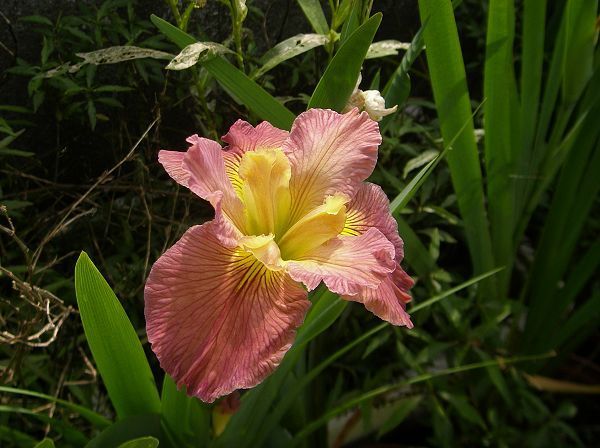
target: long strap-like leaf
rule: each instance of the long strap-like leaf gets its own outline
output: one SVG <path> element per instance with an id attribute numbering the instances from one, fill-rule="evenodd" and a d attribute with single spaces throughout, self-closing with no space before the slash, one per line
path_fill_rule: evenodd
<path id="1" fill-rule="evenodd" d="M 493 261 L 490 237 L 484 199 L 482 177 L 474 134 L 469 95 L 467 89 L 465 72 L 452 5 L 449 0 L 419 0 L 421 23 L 427 22 L 424 32 L 428 65 L 443 138 L 446 143 L 452 140 L 459 131 L 460 133 L 447 157 L 450 168 L 453 186 L 456 192 L 459 208 L 464 221 L 466 235 L 474 268 L 477 273 L 482 273 L 493 268 Z M 482 289 L 485 294 L 493 297 L 495 293 L 490 281 L 485 281 Z"/>

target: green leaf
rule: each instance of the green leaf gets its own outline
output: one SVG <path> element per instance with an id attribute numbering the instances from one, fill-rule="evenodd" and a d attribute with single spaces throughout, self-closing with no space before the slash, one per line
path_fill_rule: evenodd
<path id="1" fill-rule="evenodd" d="M 139 415 L 131 415 L 111 425 L 103 431 L 86 445 L 86 448 L 95 448 L 120 447 L 125 443 L 137 438 L 151 438 L 161 439 L 161 434 L 160 415 L 157 414 Z"/>
<path id="2" fill-rule="evenodd" d="M 413 38 L 408 49 L 405 53 L 399 65 L 386 84 L 383 93 L 387 109 L 396 105 L 402 105 L 406 100 L 410 94 L 411 84 L 410 78 L 408 73 L 414 62 L 423 50 L 425 45 L 423 35 L 423 31 L 426 25 L 425 21 Z M 380 128 L 385 131 L 392 119 L 392 114 L 383 118 L 380 124 Z"/>
<path id="3" fill-rule="evenodd" d="M 324 13 L 318 0 L 297 0 L 304 14 L 313 28 L 316 33 L 321 34 L 328 34 L 329 28 Z"/>
<path id="4" fill-rule="evenodd" d="M 404 180 L 410 172 L 425 165 L 433 160 L 439 155 L 439 151 L 432 149 L 424 151 L 420 154 L 415 157 L 408 160 L 403 170 L 403 176 Z"/>
<path id="5" fill-rule="evenodd" d="M 469 249 L 475 272 L 479 273 L 490 270 L 493 266 L 492 247 L 484 201 L 482 176 L 474 133 L 469 95 L 467 89 L 465 70 L 451 2 L 446 0 L 418 0 L 422 24 L 428 23 L 423 30 L 427 53 L 427 59 L 435 101 L 441 126 L 442 135 L 447 146 L 449 141 L 456 139 L 448 156 L 452 181 L 463 220 Z M 495 294 L 493 284 L 485 284 L 483 293 L 485 297 L 493 298 Z"/>
<path id="6" fill-rule="evenodd" d="M 340 37 L 340 44 L 344 43 L 360 25 L 360 13 L 361 5 L 359 1 L 355 0 L 350 0 L 351 5 L 351 9 L 348 15 L 345 19 L 343 25 Z"/>
<path id="7" fill-rule="evenodd" d="M 408 50 L 411 44 L 402 42 L 395 40 L 382 40 L 374 43 L 370 45 L 366 55 L 365 59 L 369 59 L 380 58 L 390 56 L 397 56 L 400 50 Z"/>
<path id="8" fill-rule="evenodd" d="M 514 6 L 511 1 L 501 0 L 491 0 L 489 5 L 484 82 L 484 95 L 486 102 L 484 106 L 485 128 L 485 156 L 487 176 L 490 225 L 495 262 L 508 267 L 498 278 L 498 296 L 505 297 L 512 267 L 514 249 L 513 244 L 513 233 L 515 224 L 516 188 L 514 172 L 516 155 L 520 152 L 515 143 L 512 119 L 519 114 L 515 107 L 517 101 L 513 65 L 514 15 Z"/>
<path id="9" fill-rule="evenodd" d="M 173 70 L 182 70 L 187 69 L 193 66 L 201 60 L 201 58 L 208 58 L 217 54 L 233 53 L 228 48 L 220 44 L 213 42 L 196 42 L 185 47 L 179 54 L 174 57 L 166 67 L 166 69 Z"/>
<path id="10" fill-rule="evenodd" d="M 120 92 L 128 92 L 134 90 L 133 88 L 125 86 L 115 85 L 104 85 L 94 89 L 94 92 L 115 92 L 113 93 Z"/>
<path id="11" fill-rule="evenodd" d="M 67 421 L 65 420 L 49 417 L 49 416 L 36 410 L 36 411 L 16 406 L 4 405 L 0 405 L 0 413 L 12 413 L 26 415 L 43 423 L 52 428 L 56 433 L 60 434 L 62 440 L 68 445 L 80 446 L 84 444 L 87 440 L 86 436 Z"/>
<path id="12" fill-rule="evenodd" d="M 383 424 L 379 430 L 376 437 L 378 439 L 401 424 L 413 411 L 420 403 L 423 397 L 420 395 L 415 395 L 415 396 L 406 398 L 401 400 L 395 404 L 395 408 L 393 413 Z"/>
<path id="13" fill-rule="evenodd" d="M 253 112 L 262 119 L 281 129 L 289 130 L 295 118 L 294 114 L 261 87 L 223 58 L 219 57 L 215 57 L 202 64 L 205 69 L 214 76 L 221 85 L 230 95 L 239 100 Z"/>
<path id="14" fill-rule="evenodd" d="M 72 411 L 77 413 L 97 428 L 103 428 L 111 424 L 111 421 L 105 417 L 83 406 L 45 394 L 34 391 L 4 386 L 0 386 L 0 392 L 29 396 L 42 399 L 52 403 L 56 403 Z"/>
<path id="15" fill-rule="evenodd" d="M 469 402 L 466 396 L 450 394 L 449 393 L 447 399 L 451 405 L 458 413 L 462 418 L 481 427 L 483 429 L 487 428 L 486 427 L 485 423 L 477 411 Z"/>
<path id="16" fill-rule="evenodd" d="M 564 102 L 571 103 L 578 99 L 592 76 L 594 65 L 594 53 L 598 34 L 597 25 L 598 0 L 571 0 L 566 3 L 564 20 L 566 21 L 566 48 L 565 57 L 562 69 L 563 73 L 563 87 L 562 91 Z"/>
<path id="17" fill-rule="evenodd" d="M 343 110 L 356 84 L 364 58 L 378 28 L 383 16 L 379 13 L 373 16 L 357 29 L 340 48 L 332 59 L 317 86 L 309 102 L 308 108 L 328 108 L 339 111 Z"/>
<path id="18" fill-rule="evenodd" d="M 54 25 L 52 21 L 46 17 L 38 15 L 29 15 L 31 16 L 20 17 L 18 21 L 22 21 L 36 24 L 45 25 L 52 27 Z"/>
<path id="19" fill-rule="evenodd" d="M 261 59 L 263 65 L 252 74 L 252 78 L 257 78 L 281 63 L 289 59 L 304 53 L 316 47 L 324 45 L 329 42 L 329 37 L 321 34 L 298 34 L 279 43 L 265 53 Z"/>
<path id="20" fill-rule="evenodd" d="M 118 448 L 156 448 L 159 444 L 159 440 L 150 436 L 142 437 L 128 441 L 119 445 Z"/>
<path id="21" fill-rule="evenodd" d="M 338 405 L 332 409 L 325 411 L 323 415 L 308 424 L 298 433 L 294 436 L 293 443 L 289 444 L 292 447 L 298 446 L 307 436 L 326 423 L 334 416 L 339 414 L 364 402 L 387 393 L 403 389 L 411 385 L 429 381 L 436 378 L 484 368 L 493 365 L 518 363 L 547 358 L 552 355 L 543 354 L 545 355 L 536 355 L 507 358 L 500 360 L 493 360 L 457 366 L 439 370 L 433 372 L 416 375 L 406 380 L 394 384 L 384 385 L 375 389 L 365 392 Z"/>
<path id="22" fill-rule="evenodd" d="M 53 440 L 48 438 L 43 439 L 43 440 L 36 444 L 34 448 L 55 448 L 55 445 Z"/>
<path id="23" fill-rule="evenodd" d="M 261 118 L 282 129 L 290 129 L 295 117 L 293 113 L 247 76 L 224 59 L 220 57 L 214 57 L 203 62 L 203 66 L 233 98 L 240 101 Z M 196 39 L 160 18 L 152 14 L 151 20 L 161 32 L 181 48 L 196 43 Z"/>
<path id="24" fill-rule="evenodd" d="M 116 296 L 85 252 L 82 252 L 75 267 L 75 284 L 77 300 L 85 334 L 99 372 L 106 387 L 109 396 L 119 418 L 141 414 L 160 413 L 160 402 L 154 380 L 139 339 Z"/>
<path id="25" fill-rule="evenodd" d="M 405 261 L 417 274 L 426 284 L 430 281 L 429 277 L 436 268 L 436 263 L 427 250 L 418 236 L 403 218 L 397 212 L 393 215 L 398 223 L 398 231 L 404 242 L 405 254 Z"/>
<path id="26" fill-rule="evenodd" d="M 196 398 L 187 395 L 184 388 L 178 390 L 176 384 L 169 375 L 165 375 L 163 382 L 161 397 L 162 405 L 161 409 L 162 421 L 168 432 L 174 439 L 173 446 L 207 446 L 210 436 L 210 407 Z"/>

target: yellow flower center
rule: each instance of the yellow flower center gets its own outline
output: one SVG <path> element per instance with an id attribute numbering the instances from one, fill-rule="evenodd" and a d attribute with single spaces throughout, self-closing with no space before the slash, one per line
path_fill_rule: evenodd
<path id="1" fill-rule="evenodd" d="M 242 156 L 238 170 L 241 187 L 237 191 L 245 207 L 246 231 L 248 235 L 242 239 L 242 244 L 247 250 L 251 251 L 266 265 L 274 269 L 277 265 L 277 260 L 295 259 L 340 234 L 344 228 L 348 198 L 341 194 L 326 197 L 323 204 L 311 210 L 307 210 L 300 219 L 290 223 L 291 198 L 290 189 L 291 167 L 288 159 L 281 149 L 260 149 L 247 152 Z"/>

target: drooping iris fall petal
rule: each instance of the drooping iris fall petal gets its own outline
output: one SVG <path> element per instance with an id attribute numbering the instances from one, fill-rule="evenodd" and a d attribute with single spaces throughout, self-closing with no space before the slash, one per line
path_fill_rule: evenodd
<path id="1" fill-rule="evenodd" d="M 307 293 L 284 273 L 271 271 L 247 251 L 225 247 L 215 235 L 216 227 L 211 222 L 192 228 L 156 262 L 147 281 L 145 292 L 145 313 L 148 337 L 163 369 L 175 379 L 178 385 L 187 385 L 187 392 L 210 402 L 237 389 L 253 387 L 265 378 L 279 363 L 293 341 L 295 330 L 302 322 L 310 303 L 306 299 Z"/>
<path id="2" fill-rule="evenodd" d="M 376 122 L 355 109 L 343 115 L 330 110 L 314 109 L 301 114 L 295 121 L 289 134 L 264 122 L 255 127 L 239 119 L 222 139 L 229 145 L 223 149 L 218 143 L 196 136 L 190 136 L 188 152 L 160 151 L 159 160 L 173 179 L 213 205 L 216 217 L 205 225 L 193 227 L 154 264 L 145 288 L 147 331 L 153 349 L 165 370 L 191 393 L 206 401 L 211 401 L 236 389 L 254 386 L 276 367 L 289 347 L 310 303 L 306 299 L 307 291 L 316 288 L 321 282 L 347 300 L 363 303 L 374 314 L 396 325 L 413 326 L 405 309 L 413 281 L 402 269 L 403 246 L 385 194 L 378 186 L 364 182 L 374 168 L 381 139 Z"/>

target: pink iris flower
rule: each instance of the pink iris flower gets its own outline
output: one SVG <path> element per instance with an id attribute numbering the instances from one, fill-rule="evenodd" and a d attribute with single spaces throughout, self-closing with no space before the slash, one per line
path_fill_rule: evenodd
<path id="1" fill-rule="evenodd" d="M 149 341 L 163 368 L 180 386 L 185 385 L 189 393 L 208 403 L 235 390 L 255 386 L 276 368 L 290 347 L 310 305 L 306 294 L 322 283 L 344 299 L 361 303 L 377 316 L 395 325 L 413 326 L 405 309 L 413 281 L 400 266 L 403 256 L 403 244 L 389 210 L 389 201 L 380 187 L 363 181 L 374 171 L 381 137 L 377 123 L 356 109 L 344 114 L 328 110 L 312 109 L 298 116 L 289 133 L 264 122 L 255 127 L 239 119 L 222 139 L 229 146 L 222 148 L 217 142 L 194 135 L 186 139 L 190 146 L 186 152 L 160 150 L 159 160 L 172 178 L 212 204 L 215 210 L 215 219 L 191 228 L 155 262 L 145 286 L 145 314 Z"/>

